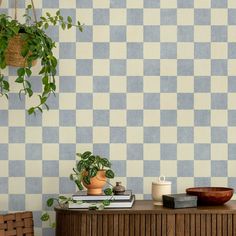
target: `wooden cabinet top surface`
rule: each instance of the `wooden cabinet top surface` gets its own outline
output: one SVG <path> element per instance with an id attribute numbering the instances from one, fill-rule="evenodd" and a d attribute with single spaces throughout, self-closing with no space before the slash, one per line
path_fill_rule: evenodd
<path id="1" fill-rule="evenodd" d="M 236 200 L 234 200 L 230 201 L 223 205 L 219 206 L 202 206 L 195 208 L 173 209 L 166 208 L 162 206 L 155 206 L 153 205 L 153 201 L 149 200 L 136 200 L 132 208 L 124 209 L 107 209 L 99 211 L 90 210 L 84 209 L 72 209 L 56 207 L 54 208 L 57 213 L 70 214 L 175 214 L 179 213 L 188 214 L 222 214 L 222 213 L 227 214 L 231 213 L 232 214 L 236 214 Z"/>

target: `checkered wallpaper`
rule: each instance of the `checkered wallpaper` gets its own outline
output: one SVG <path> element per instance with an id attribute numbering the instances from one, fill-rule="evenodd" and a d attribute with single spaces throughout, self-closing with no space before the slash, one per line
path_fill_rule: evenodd
<path id="1" fill-rule="evenodd" d="M 51 110 L 35 117 L 27 115 L 25 109 L 29 107 L 32 101 L 27 99 L 18 100 L 17 85 L 11 83 L 12 89 L 8 102 L 2 97 L 0 101 L 0 211 L 33 210 L 37 234 L 49 235 L 53 232 L 40 223 L 39 217 L 48 197 L 55 194 L 72 194 L 76 187 L 67 179 L 75 162 L 75 153 L 90 150 L 111 159 L 117 176 L 116 180 L 120 180 L 140 198 L 150 198 L 151 184 L 160 175 L 164 175 L 173 182 L 172 192 L 183 192 L 187 186 L 230 186 L 236 188 L 236 0 L 88 0 L 39 0 L 35 2 L 38 15 L 47 11 L 55 12 L 59 7 L 64 15 L 71 15 L 74 20 L 78 19 L 85 24 L 83 34 L 73 29 L 65 32 L 56 27 L 48 29 L 48 34 L 58 43 L 55 53 L 59 59 L 58 74 L 58 95 L 50 99 Z M 13 0 L 3 0 L 1 11 L 13 15 Z M 10 82 L 14 82 L 16 71 L 13 67 L 5 71 Z M 40 79 L 35 75 L 31 80 L 37 92 L 41 90 Z M 26 4 L 24 0 L 19 0 L 19 16 L 23 13 Z"/>

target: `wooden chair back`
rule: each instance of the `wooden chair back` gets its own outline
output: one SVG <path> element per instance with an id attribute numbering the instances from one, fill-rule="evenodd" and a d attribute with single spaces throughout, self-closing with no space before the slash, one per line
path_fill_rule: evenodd
<path id="1" fill-rule="evenodd" d="M 20 212 L 16 213 L 13 213 L 4 215 L 0 215 L 0 236 L 34 236 L 33 216 L 32 212 Z"/>

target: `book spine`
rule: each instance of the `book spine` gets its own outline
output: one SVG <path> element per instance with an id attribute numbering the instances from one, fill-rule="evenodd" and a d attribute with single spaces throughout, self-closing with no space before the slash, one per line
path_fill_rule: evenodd
<path id="1" fill-rule="evenodd" d="M 131 200 L 131 196 L 127 197 L 128 198 L 124 198 L 114 197 L 113 195 L 113 199 L 112 196 L 108 196 L 103 198 L 98 198 L 94 197 L 93 199 L 85 197 L 82 197 L 72 196 L 72 200 L 81 201 L 97 201 L 110 200 L 112 198 L 112 200 L 117 201 L 129 201 Z"/>

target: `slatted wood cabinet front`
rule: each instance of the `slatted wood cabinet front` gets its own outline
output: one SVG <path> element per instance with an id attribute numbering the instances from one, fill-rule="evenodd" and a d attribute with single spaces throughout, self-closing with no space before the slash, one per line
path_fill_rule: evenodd
<path id="1" fill-rule="evenodd" d="M 211 207 L 205 207 L 173 210 L 164 208 L 160 206 L 157 207 L 152 205 L 152 201 L 136 201 L 132 209 L 128 209 L 124 210 L 118 209 L 99 211 L 74 210 L 55 208 L 56 212 L 56 235 L 59 236 L 108 236 L 150 236 L 168 236 L 176 235 L 181 236 L 236 236 L 236 201 L 232 201 L 223 206 Z"/>

